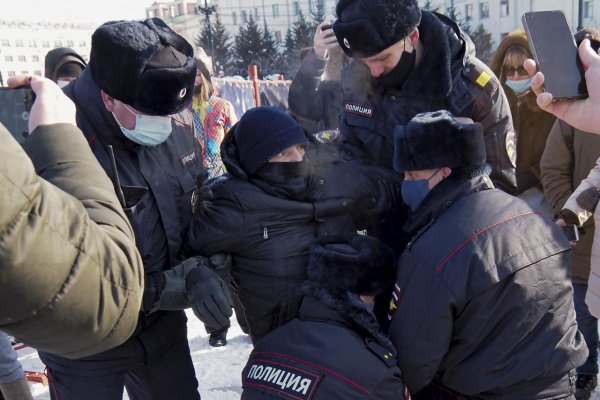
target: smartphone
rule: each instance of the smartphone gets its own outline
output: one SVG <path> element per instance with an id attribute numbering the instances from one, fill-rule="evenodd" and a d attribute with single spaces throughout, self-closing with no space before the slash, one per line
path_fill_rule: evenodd
<path id="1" fill-rule="evenodd" d="M 545 75 L 544 90 L 552 94 L 554 100 L 576 99 L 587 98 L 587 92 L 584 69 L 579 57 L 574 38 L 563 11 L 547 11 L 527 12 L 522 17 L 522 21 L 533 56 L 540 71 Z"/>
<path id="2" fill-rule="evenodd" d="M 23 143 L 28 134 L 28 127 L 29 113 L 34 100 L 33 91 L 29 88 L 14 88 L 0 87 L 0 121 L 16 139 L 19 143 Z"/>
<path id="3" fill-rule="evenodd" d="M 577 226 L 573 224 L 564 226 L 561 227 L 563 231 L 563 232 L 567 238 L 570 242 L 575 242 L 579 241 L 579 232 Z"/>

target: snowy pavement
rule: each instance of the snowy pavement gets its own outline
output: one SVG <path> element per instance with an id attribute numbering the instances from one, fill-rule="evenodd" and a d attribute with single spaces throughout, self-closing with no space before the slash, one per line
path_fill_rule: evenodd
<path id="1" fill-rule="evenodd" d="M 232 326 L 228 334 L 228 345 L 220 348 L 213 348 L 208 345 L 208 337 L 201 322 L 194 316 L 192 312 L 188 312 L 188 336 L 197 379 L 200 385 L 200 392 L 203 400 L 231 400 L 240 398 L 241 390 L 241 372 L 252 349 L 249 337 L 242 332 L 233 316 L 231 319 Z M 19 351 L 19 358 L 25 370 L 43 371 L 44 366 L 33 349 L 27 348 Z M 35 400 L 50 400 L 48 387 L 37 383 L 31 383 L 32 392 Z M 591 400 L 600 400 L 600 388 L 598 388 Z M 123 399 L 128 399 L 126 392 Z"/>
<path id="2" fill-rule="evenodd" d="M 234 316 L 231 319 L 232 326 L 227 336 L 228 342 L 227 346 L 219 348 L 213 348 L 208 345 L 208 337 L 201 322 L 194 316 L 192 312 L 188 312 L 188 336 L 197 379 L 200 385 L 200 392 L 203 400 L 231 400 L 240 398 L 241 390 L 241 372 L 252 349 L 250 338 L 242 332 Z M 33 349 L 27 348 L 19 351 L 19 358 L 25 370 L 44 371 L 44 366 Z M 38 383 L 30 383 L 34 399 L 39 400 L 50 400 L 48 387 Z M 123 398 L 128 399 L 127 393 Z"/>

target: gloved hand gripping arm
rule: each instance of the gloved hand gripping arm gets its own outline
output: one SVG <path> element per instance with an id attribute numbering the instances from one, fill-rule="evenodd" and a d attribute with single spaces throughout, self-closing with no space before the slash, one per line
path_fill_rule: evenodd
<path id="1" fill-rule="evenodd" d="M 180 310 L 191 307 L 195 315 L 204 323 L 215 328 L 228 325 L 232 312 L 233 302 L 226 284 L 213 269 L 208 259 L 199 255 L 185 260 L 171 269 L 146 275 L 143 304 L 143 310 L 149 313 L 159 310 Z"/>

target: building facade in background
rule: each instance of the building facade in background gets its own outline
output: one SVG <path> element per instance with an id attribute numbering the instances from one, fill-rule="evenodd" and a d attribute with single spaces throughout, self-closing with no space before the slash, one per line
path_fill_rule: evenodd
<path id="1" fill-rule="evenodd" d="M 284 42 L 287 30 L 302 13 L 305 18 L 310 19 L 312 14 L 315 10 L 315 0 L 213 0 L 205 2 L 209 6 L 215 6 L 220 21 L 233 38 L 238 32 L 240 27 L 245 26 L 251 15 L 261 28 L 266 23 L 278 42 Z M 194 39 L 201 31 L 205 23 L 205 14 L 198 11 L 196 5 L 205 6 L 204 0 L 193 1 L 181 0 L 166 2 L 155 2 L 146 8 L 146 17 L 152 17 L 156 16 L 163 18 L 173 29 L 192 43 Z M 332 22 L 335 18 L 335 8 L 336 0 L 325 0 L 325 14 Z M 215 22 L 215 13 L 211 17 L 211 23 Z"/>
<path id="2" fill-rule="evenodd" d="M 20 74 L 27 74 L 44 75 L 44 60 L 48 51 L 57 47 L 69 47 L 76 51 L 87 61 L 89 57 L 91 45 L 91 35 L 97 26 L 88 25 L 49 23 L 33 23 L 18 21 L 6 21 L 0 20 L 0 75 L 5 86 L 7 78 Z"/>
<path id="3" fill-rule="evenodd" d="M 582 27 L 599 28 L 600 0 L 429 0 L 432 9 L 438 8 L 439 12 L 446 13 L 453 5 L 458 20 L 468 20 L 474 29 L 481 23 L 491 35 L 496 46 L 506 34 L 518 28 L 522 28 L 521 15 L 529 11 L 562 10 L 565 14 L 572 31 L 576 31 L 579 25 L 579 3 L 582 3 Z M 419 0 L 420 5 L 424 6 L 427 2 L 423 0 Z"/>

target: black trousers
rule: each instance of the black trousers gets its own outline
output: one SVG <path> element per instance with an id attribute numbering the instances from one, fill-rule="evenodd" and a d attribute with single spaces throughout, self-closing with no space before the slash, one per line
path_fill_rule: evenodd
<path id="1" fill-rule="evenodd" d="M 122 400 L 125 387 L 131 400 L 199 400 L 198 386 L 187 340 L 174 344 L 159 357 L 147 363 L 143 363 L 126 371 L 112 373 L 108 371 L 106 375 L 94 376 L 76 376 L 47 368 L 49 380 L 51 400 Z"/>

